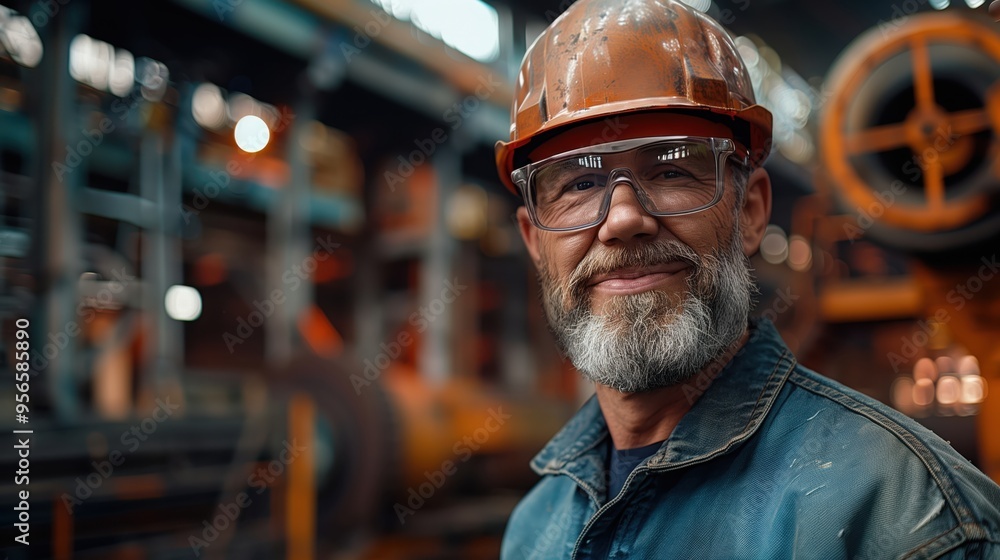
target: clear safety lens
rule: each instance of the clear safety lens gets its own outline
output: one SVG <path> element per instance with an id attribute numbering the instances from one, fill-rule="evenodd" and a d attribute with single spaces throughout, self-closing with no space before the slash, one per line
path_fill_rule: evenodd
<path id="1" fill-rule="evenodd" d="M 720 200 L 723 191 L 724 161 L 734 151 L 733 141 L 723 138 L 670 137 L 652 139 L 646 138 L 605 144 L 558 155 L 515 171 L 511 177 L 522 189 L 529 211 L 538 227 L 550 230 L 563 231 L 590 227 L 603 221 L 609 208 L 613 187 L 621 183 L 630 185 L 643 208 L 652 215 L 663 216 L 693 213 L 709 208 Z"/>

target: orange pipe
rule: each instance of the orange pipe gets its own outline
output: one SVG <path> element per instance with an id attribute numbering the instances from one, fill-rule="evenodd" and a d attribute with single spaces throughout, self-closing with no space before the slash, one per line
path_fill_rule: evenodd
<path id="1" fill-rule="evenodd" d="M 291 458 L 288 464 L 288 477 L 286 497 L 286 514 L 287 556 L 288 560 L 312 560 L 315 556 L 316 492 L 313 450 L 315 418 L 315 404 L 309 396 L 302 394 L 296 394 L 289 401 L 289 435 L 292 445 L 298 444 L 304 450 L 296 457 Z"/>
<path id="2" fill-rule="evenodd" d="M 72 557 L 73 533 L 73 521 L 70 513 L 58 497 L 54 502 L 53 521 L 52 550 L 52 557 L 56 560 L 70 560 Z"/>
<path id="3" fill-rule="evenodd" d="M 920 286 L 910 278 L 897 280 L 861 281 L 841 282 L 825 286 L 820 296 L 820 309 L 822 320 L 835 323 L 842 322 L 854 322 L 916 317 L 923 311 L 924 299 Z"/>

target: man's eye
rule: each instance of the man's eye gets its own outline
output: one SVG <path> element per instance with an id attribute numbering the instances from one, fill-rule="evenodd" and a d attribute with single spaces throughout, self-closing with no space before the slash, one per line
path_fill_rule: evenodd
<path id="1" fill-rule="evenodd" d="M 593 174 L 588 173 L 580 175 L 572 176 L 559 181 L 562 186 L 559 192 L 563 194 L 580 193 L 601 187 L 605 181 L 602 177 L 596 176 Z"/>
<path id="2" fill-rule="evenodd" d="M 584 191 L 592 188 L 597 186 L 595 181 L 587 179 L 588 180 L 578 180 L 569 182 L 566 187 L 565 191 Z"/>
<path id="3" fill-rule="evenodd" d="M 666 169 L 660 169 L 655 171 L 651 174 L 653 180 L 670 180 L 690 177 L 692 175 L 679 168 L 668 168 Z"/>

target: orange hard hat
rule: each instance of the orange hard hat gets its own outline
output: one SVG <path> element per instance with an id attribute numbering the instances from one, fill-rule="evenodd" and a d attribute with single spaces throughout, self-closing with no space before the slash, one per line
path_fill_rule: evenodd
<path id="1" fill-rule="evenodd" d="M 713 20 L 676 0 L 578 0 L 539 36 L 525 54 L 517 80 L 511 118 L 510 141 L 496 143 L 496 159 L 500 178 L 515 193 L 519 192 L 509 178 L 513 170 L 527 163 L 525 155 L 541 142 L 576 125 L 624 114 L 667 111 L 688 113 L 726 123 L 733 129 L 735 138 L 749 150 L 752 165 L 761 165 L 770 151 L 772 119 L 771 112 L 756 103 L 749 75 L 730 35 Z"/>

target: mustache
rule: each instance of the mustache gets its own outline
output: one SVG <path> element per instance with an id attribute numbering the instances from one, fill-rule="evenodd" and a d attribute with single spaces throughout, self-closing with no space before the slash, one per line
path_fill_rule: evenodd
<path id="1" fill-rule="evenodd" d="M 695 275 L 704 267 L 703 258 L 689 246 L 677 240 L 663 240 L 630 246 L 623 249 L 611 249 L 598 245 L 583 258 L 569 278 L 567 285 L 568 292 L 577 296 L 583 295 L 590 279 L 599 274 L 610 273 L 621 268 L 634 267 L 648 267 L 681 260 L 691 266 Z"/>

